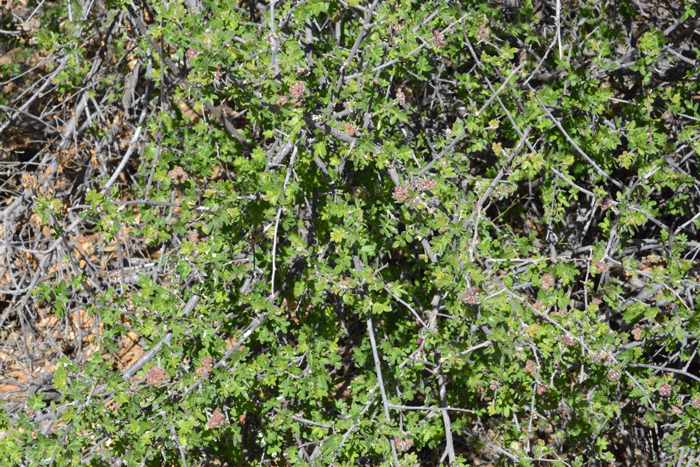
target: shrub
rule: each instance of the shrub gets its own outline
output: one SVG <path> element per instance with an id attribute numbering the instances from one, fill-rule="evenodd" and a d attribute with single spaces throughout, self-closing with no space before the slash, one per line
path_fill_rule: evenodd
<path id="1" fill-rule="evenodd" d="M 614 462 L 642 463 L 635 450 L 657 464 L 690 463 L 698 451 L 698 263 L 698 87 L 694 3 L 670 5 L 651 13 L 638 4 L 614 7 L 587 0 L 564 5 L 527 2 L 495 9 L 486 2 L 335 1 L 191 2 L 47 4 L 35 22 L 9 21 L 4 43 L 46 57 L 46 88 L 40 99 L 19 93 L 0 103 L 13 135 L 34 121 L 48 136 L 40 165 L 13 179 L 21 201 L 35 212 L 27 224 L 5 209 L 6 316 L 24 324 L 48 311 L 69 329 L 75 345 L 47 350 L 57 401 L 35 390 L 25 403 L 0 411 L 0 465 L 176 465 L 291 465 L 401 465 L 485 462 L 525 465 L 602 465 Z M 25 66 L 5 62 L 0 72 L 28 89 L 32 84 Z M 66 115 L 50 117 L 60 102 Z"/>

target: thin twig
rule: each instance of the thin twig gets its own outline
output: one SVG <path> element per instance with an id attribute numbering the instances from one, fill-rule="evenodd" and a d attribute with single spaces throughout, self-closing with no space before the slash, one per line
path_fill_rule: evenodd
<path id="1" fill-rule="evenodd" d="M 372 349 L 375 366 L 375 369 L 384 407 L 385 417 L 388 423 L 391 423 L 391 417 L 389 411 L 389 403 L 387 398 L 381 371 L 381 365 L 377 351 L 377 347 L 374 335 L 373 324 L 371 315 L 368 315 L 367 320 L 367 324 L 368 332 Z M 395 466 L 397 467 L 400 465 L 398 459 L 395 444 L 393 438 L 390 441 L 394 458 Z"/>

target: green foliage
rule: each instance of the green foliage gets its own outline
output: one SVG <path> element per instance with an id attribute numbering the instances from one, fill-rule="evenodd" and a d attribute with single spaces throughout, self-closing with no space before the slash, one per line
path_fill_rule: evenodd
<path id="1" fill-rule="evenodd" d="M 684 97 L 699 91 L 697 79 L 651 87 L 668 38 L 652 27 L 639 37 L 634 61 L 618 76 L 612 54 L 627 38 L 598 2 L 582 1 L 578 7 L 589 23 L 566 20 L 561 53 L 551 32 L 542 34 L 532 1 L 507 14 L 482 2 L 274 2 L 274 11 L 252 12 L 237 2 L 207 2 L 199 11 L 180 1 L 150 4 L 153 22 L 137 45 L 154 69 L 147 78 L 163 101 L 142 125 L 149 138 L 130 187 L 90 189 L 81 215 L 110 241 L 132 237 L 159 254 L 169 273 L 139 276 L 132 290 L 112 284 L 85 307 L 103 326 L 96 350 L 81 367 L 63 358 L 53 377 L 64 407 L 43 433 L 31 418 L 0 413 L 2 465 L 78 464 L 105 465 L 117 458 L 127 465 L 197 465 L 205 460 L 241 465 L 292 465 L 314 459 L 315 465 L 414 465 L 428 462 L 426 452 L 458 448 L 454 466 L 489 448 L 500 462 L 527 465 L 558 458 L 562 466 L 613 462 L 618 422 L 669 427 L 664 449 L 674 460 L 698 445 L 698 380 L 657 370 L 652 354 L 678 355 L 685 363 L 694 358 L 688 347 L 699 338 L 697 312 L 685 294 L 697 268 L 686 256 L 688 236 L 676 229 L 697 214 L 697 176 L 670 166 L 666 159 L 697 139 L 697 104 Z M 74 92 L 89 75 L 92 55 L 71 39 L 83 26 L 77 20 L 66 29 L 42 30 L 35 43 L 49 51 L 67 46 L 66 65 L 53 81 L 59 92 Z M 146 349 L 164 342 L 150 361 L 128 378 L 115 361 L 121 340 L 130 332 L 139 335 Z M 70 294 L 87 287 L 83 277 L 39 283 L 33 293 L 64 319 Z M 65 234 L 60 201 L 41 195 L 34 208 L 56 239 Z M 644 241 L 655 241 L 663 260 L 645 269 L 624 251 Z M 622 279 L 641 276 L 657 307 L 636 300 Z M 666 113 L 695 115 L 679 134 L 669 135 Z M 233 131 L 209 107 L 234 109 L 240 122 Z M 550 53 L 544 76 L 524 46 Z M 134 22 L 135 9 L 119 0 L 106 5 Z M 634 86 L 645 90 L 624 106 L 617 90 Z M 55 409 L 33 394 L 27 404 L 34 411 Z M 178 105 L 184 101 L 201 117 L 192 122 Z M 585 68 L 574 59 L 582 53 L 595 57 Z M 114 54 L 119 62 L 127 56 L 120 41 Z M 513 80 L 485 105 L 513 72 Z M 589 217 L 572 228 L 583 211 Z M 659 192 L 679 195 L 660 200 Z"/>

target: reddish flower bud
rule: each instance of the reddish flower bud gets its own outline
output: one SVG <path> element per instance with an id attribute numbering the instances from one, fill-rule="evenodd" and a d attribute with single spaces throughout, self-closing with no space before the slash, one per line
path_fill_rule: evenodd
<path id="1" fill-rule="evenodd" d="M 593 263 L 597 269 L 599 273 L 603 273 L 609 270 L 610 266 L 610 265 L 601 261 L 594 260 Z"/>
<path id="2" fill-rule="evenodd" d="M 30 20 L 26 21 L 25 26 L 29 27 L 34 33 L 40 32 L 39 31 L 41 25 L 41 22 L 36 18 L 31 18 Z"/>
<path id="3" fill-rule="evenodd" d="M 641 328 L 637 327 L 631 331 L 631 332 L 635 339 L 636 340 L 641 340 L 642 338 L 642 332 Z"/>
<path id="4" fill-rule="evenodd" d="M 434 37 L 432 40 L 433 45 L 434 45 L 439 48 L 441 48 L 445 47 L 445 36 L 440 31 L 436 30 L 434 32 Z"/>
<path id="5" fill-rule="evenodd" d="M 572 346 L 576 345 L 576 341 L 573 337 L 566 335 L 562 336 L 561 335 L 560 339 L 565 346 Z"/>
<path id="6" fill-rule="evenodd" d="M 225 422 L 224 421 L 224 417 L 221 411 L 218 407 L 211 416 L 207 425 L 208 429 L 218 428 L 224 426 Z"/>
<path id="7" fill-rule="evenodd" d="M 158 386 L 163 383 L 170 379 L 169 375 L 164 371 L 166 370 L 161 369 L 154 365 L 152 365 L 149 369 L 146 374 L 147 381 L 149 385 L 153 385 Z"/>
<path id="8" fill-rule="evenodd" d="M 479 293 L 478 295 L 479 290 L 477 286 L 471 286 L 473 287 L 467 289 L 464 293 L 464 298 L 467 303 L 472 304 L 478 304 L 479 302 Z"/>
<path id="9" fill-rule="evenodd" d="M 300 82 L 296 82 L 291 86 L 290 90 L 290 94 L 293 99 L 298 99 L 303 95 L 306 90 L 304 83 Z"/>
<path id="10" fill-rule="evenodd" d="M 407 439 L 396 437 L 395 436 L 394 440 L 397 451 L 401 452 L 401 453 L 405 452 L 409 450 L 413 443 L 412 439 Z"/>
<path id="11" fill-rule="evenodd" d="M 526 363 L 526 365 L 525 372 L 530 373 L 533 377 L 536 376 L 536 370 L 535 365 L 536 365 L 534 361 L 530 360 L 529 359 Z"/>
<path id="12" fill-rule="evenodd" d="M 540 280 L 541 286 L 542 288 L 546 290 L 550 288 L 554 283 L 554 277 L 550 274 L 547 273 L 542 276 L 541 282 Z"/>
<path id="13" fill-rule="evenodd" d="M 404 93 L 401 89 L 398 89 L 396 93 L 396 97 L 398 102 L 402 105 L 406 103 L 406 97 Z"/>
<path id="14" fill-rule="evenodd" d="M 665 397 L 670 396 L 672 391 L 672 387 L 670 384 L 666 383 L 662 383 L 659 389 L 659 393 L 660 395 Z"/>

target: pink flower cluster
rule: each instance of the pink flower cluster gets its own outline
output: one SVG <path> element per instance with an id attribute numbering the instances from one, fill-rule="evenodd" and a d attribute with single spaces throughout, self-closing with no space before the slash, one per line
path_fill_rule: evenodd
<path id="1" fill-rule="evenodd" d="M 409 185 L 404 184 L 395 188 L 393 196 L 396 201 L 405 202 L 409 199 L 409 204 L 414 205 L 418 204 L 418 200 L 415 196 L 422 192 L 430 190 L 437 185 L 437 181 L 425 179 Z"/>
<path id="2" fill-rule="evenodd" d="M 551 315 L 554 316 L 563 316 L 565 315 L 567 311 L 566 309 L 561 309 L 563 310 L 551 312 Z"/>
<path id="3" fill-rule="evenodd" d="M 535 366 L 536 366 L 535 362 L 529 359 L 526 363 L 525 373 L 530 373 L 534 378 L 536 375 L 536 370 Z"/>
<path id="4" fill-rule="evenodd" d="M 467 303 L 472 304 L 478 304 L 479 302 L 479 289 L 476 285 L 466 289 L 464 293 L 464 298 Z"/>
<path id="5" fill-rule="evenodd" d="M 478 41 L 482 41 L 488 39 L 491 33 L 490 29 L 487 28 L 486 25 L 481 25 L 477 31 L 476 32 L 476 36 Z"/>
<path id="6" fill-rule="evenodd" d="M 670 384 L 666 383 L 662 383 L 659 389 L 659 394 L 662 396 L 666 397 L 670 396 L 672 391 L 672 387 Z"/>
<path id="7" fill-rule="evenodd" d="M 604 273 L 610 269 L 610 265 L 601 261 L 594 260 L 593 263 L 597 269 L 600 273 Z"/>
<path id="8" fill-rule="evenodd" d="M 40 29 L 41 23 L 37 18 L 32 18 L 25 22 L 25 26 L 26 26 L 31 29 L 32 32 L 37 33 L 38 33 Z"/>
<path id="9" fill-rule="evenodd" d="M 537 393 L 541 395 L 549 390 L 549 387 L 546 385 L 540 385 L 537 390 Z"/>
<path id="10" fill-rule="evenodd" d="M 533 308 L 538 311 L 541 311 L 544 307 L 544 302 L 540 300 L 538 300 L 533 304 Z"/>
<path id="11" fill-rule="evenodd" d="M 511 185 L 506 184 L 502 184 L 494 188 L 488 196 L 492 199 L 499 199 L 506 198 L 510 193 L 512 189 Z"/>
<path id="12" fill-rule="evenodd" d="M 426 191 L 433 189 L 437 184 L 437 182 L 433 180 L 425 179 L 414 183 L 414 190 L 419 192 Z"/>
<path id="13" fill-rule="evenodd" d="M 441 48 L 445 47 L 445 36 L 440 31 L 436 30 L 434 32 L 434 37 L 432 40 L 433 45 L 434 45 L 439 48 Z"/>
<path id="14" fill-rule="evenodd" d="M 576 341 L 573 337 L 566 335 L 560 337 L 561 342 L 566 346 L 574 346 L 576 345 Z"/>
<path id="15" fill-rule="evenodd" d="M 599 204 L 601 208 L 601 210 L 605 211 L 606 210 L 612 205 L 612 201 L 610 200 L 611 199 L 606 197 L 601 200 L 600 200 Z"/>
<path id="16" fill-rule="evenodd" d="M 691 405 L 692 407 L 697 409 L 700 408 L 700 398 L 695 398 L 691 403 Z"/>
<path id="17" fill-rule="evenodd" d="M 190 242 L 195 243 L 199 240 L 199 237 L 197 232 L 195 231 L 188 233 L 187 238 Z"/>
<path id="18" fill-rule="evenodd" d="M 631 332 L 635 339 L 636 340 L 641 340 L 642 338 L 642 332 L 641 328 L 637 327 L 635 327 Z"/>
<path id="19" fill-rule="evenodd" d="M 220 408 L 217 408 L 211 416 L 207 425 L 208 429 L 218 428 L 224 426 L 225 422 L 224 421 L 224 417 Z"/>
<path id="20" fill-rule="evenodd" d="M 500 385 L 499 381 L 497 380 L 491 380 L 490 383 L 490 387 L 492 390 L 496 390 Z"/>
<path id="21" fill-rule="evenodd" d="M 279 37 L 277 33 L 269 32 L 265 37 L 266 42 L 271 45 L 278 40 Z"/>
<path id="22" fill-rule="evenodd" d="M 306 89 L 305 85 L 301 82 L 295 82 L 290 89 L 291 103 L 297 104 L 304 93 L 305 93 Z"/>
<path id="23" fill-rule="evenodd" d="M 393 196 L 397 201 L 404 202 L 411 197 L 411 196 L 409 192 L 409 186 L 404 184 L 399 186 L 394 189 L 394 193 Z"/>
<path id="24" fill-rule="evenodd" d="M 168 176 L 169 178 L 177 183 L 182 183 L 187 180 L 188 176 L 183 170 L 180 166 L 179 166 L 174 169 L 168 172 Z"/>
<path id="25" fill-rule="evenodd" d="M 597 363 L 604 362 L 608 359 L 608 355 L 606 351 L 603 351 L 599 352 L 590 352 L 589 355 L 590 360 L 594 363 Z"/>
<path id="26" fill-rule="evenodd" d="M 197 369 L 196 373 L 201 377 L 203 377 L 211 371 L 212 365 L 211 366 L 212 358 L 210 357 L 205 357 L 207 358 L 203 358 L 201 362 L 202 366 Z"/>
<path id="27" fill-rule="evenodd" d="M 483 41 L 488 39 L 491 33 L 491 30 L 486 26 L 490 23 L 489 22 L 488 18 L 484 15 L 484 23 L 482 23 L 476 32 L 476 37 L 478 41 Z"/>
<path id="28" fill-rule="evenodd" d="M 406 97 L 404 93 L 401 89 L 398 89 L 396 92 L 396 97 L 398 102 L 402 105 L 404 105 L 406 102 Z"/>
<path id="29" fill-rule="evenodd" d="M 344 126 L 344 133 L 350 136 L 354 135 L 356 131 L 356 127 L 349 123 L 345 123 Z"/>
<path id="30" fill-rule="evenodd" d="M 395 437 L 394 440 L 397 451 L 401 452 L 401 453 L 405 452 L 409 450 L 413 444 L 413 442 L 411 439 Z"/>
<path id="31" fill-rule="evenodd" d="M 387 29 L 386 33 L 388 37 L 389 36 L 394 32 L 394 33 L 403 29 L 403 25 L 398 23 L 392 23 Z"/>
<path id="32" fill-rule="evenodd" d="M 158 386 L 163 383 L 168 381 L 170 377 L 165 371 L 166 370 L 161 369 L 154 365 L 152 365 L 149 369 L 146 374 L 147 381 L 149 385 L 153 385 Z"/>
<path id="33" fill-rule="evenodd" d="M 551 274 L 545 273 L 542 277 L 540 282 L 543 289 L 548 290 L 554 283 L 554 278 Z"/>
<path id="34" fill-rule="evenodd" d="M 194 48 L 190 48 L 189 50 L 188 48 L 187 54 L 190 60 L 192 60 L 196 57 L 198 53 L 197 52 Z"/>
<path id="35" fill-rule="evenodd" d="M 212 73 L 213 78 L 217 81 L 221 79 L 222 75 L 222 73 L 220 70 L 220 66 L 218 65 L 216 65 L 217 71 L 213 72 Z"/>
<path id="36" fill-rule="evenodd" d="M 619 370 L 615 369 L 611 369 L 608 373 L 608 377 L 611 381 L 615 381 L 619 380 L 621 376 L 621 372 Z"/>

